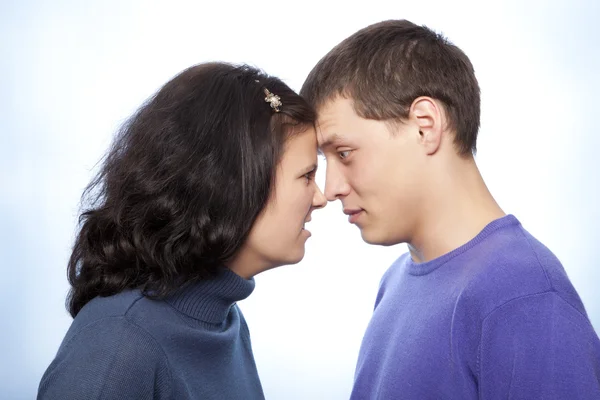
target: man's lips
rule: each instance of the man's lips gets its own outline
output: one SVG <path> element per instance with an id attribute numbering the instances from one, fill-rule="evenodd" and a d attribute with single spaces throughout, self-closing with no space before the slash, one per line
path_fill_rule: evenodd
<path id="1" fill-rule="evenodd" d="M 355 223 L 358 219 L 364 210 L 360 209 L 353 209 L 345 208 L 343 212 L 344 212 L 344 214 L 348 215 L 348 221 L 351 223 Z"/>

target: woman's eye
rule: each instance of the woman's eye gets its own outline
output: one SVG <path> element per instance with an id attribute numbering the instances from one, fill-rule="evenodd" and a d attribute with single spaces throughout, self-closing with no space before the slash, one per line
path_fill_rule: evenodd
<path id="1" fill-rule="evenodd" d="M 314 170 L 305 174 L 304 176 L 307 180 L 307 182 L 313 180 L 315 176 L 315 170 Z"/>

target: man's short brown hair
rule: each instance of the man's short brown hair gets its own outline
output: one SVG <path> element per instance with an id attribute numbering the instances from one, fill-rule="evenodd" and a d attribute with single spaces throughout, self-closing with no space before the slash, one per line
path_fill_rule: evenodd
<path id="1" fill-rule="evenodd" d="M 419 26 L 407 20 L 388 20 L 368 26 L 352 35 L 343 41 L 322 58 L 310 73 L 300 92 L 317 110 L 327 102 L 339 95 L 351 98 L 358 115 L 364 118 L 379 120 L 406 120 L 413 100 L 421 96 L 427 96 L 443 102 L 448 119 L 449 128 L 455 133 L 454 142 L 460 154 L 465 155 L 476 152 L 476 142 L 480 121 L 480 89 L 471 63 L 465 53 L 441 35 L 424 26 Z"/>

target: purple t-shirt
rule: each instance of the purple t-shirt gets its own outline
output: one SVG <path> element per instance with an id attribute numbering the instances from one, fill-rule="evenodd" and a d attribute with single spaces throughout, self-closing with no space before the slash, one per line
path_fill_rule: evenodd
<path id="1" fill-rule="evenodd" d="M 543 245 L 528 233 L 514 216 L 508 215 L 491 223 L 469 243 L 437 259 L 424 263 L 414 263 L 409 254 L 402 255 L 383 276 L 373 315 L 364 337 L 359 356 L 351 400 L 382 399 L 437 399 L 545 399 L 600 399 L 600 342 L 587 316 L 583 305 L 558 259 Z"/>

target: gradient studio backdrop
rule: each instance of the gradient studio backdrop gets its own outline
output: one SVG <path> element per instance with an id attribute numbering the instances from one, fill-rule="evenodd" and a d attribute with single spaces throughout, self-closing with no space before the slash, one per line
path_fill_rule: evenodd
<path id="1" fill-rule="evenodd" d="M 356 6 L 345 2 L 244 2 L 237 6 L 227 2 L 205 5 L 199 1 L 1 1 L 0 6 L 0 223 L 0 319 L 0 399 L 34 399 L 40 377 L 54 355 L 71 321 L 63 305 L 68 287 L 64 270 L 74 235 L 79 197 L 118 126 L 150 95 L 180 70 L 199 62 L 217 60 L 250 63 L 282 78 L 298 91 L 310 68 L 333 46 L 359 28 L 387 18 L 406 18 L 443 32 L 472 58 L 482 89 L 482 122 L 477 160 L 490 187 L 505 211 L 515 214 L 525 226 L 558 255 L 581 296 L 596 329 L 600 331 L 600 305 L 597 242 L 600 237 L 599 188 L 600 157 L 595 156 L 600 144 L 596 93 L 600 92 L 599 24 L 600 3 L 592 1 L 508 2 L 447 2 L 370 1 Z M 360 341 L 371 313 L 379 279 L 387 267 L 406 247 L 369 247 L 361 241 L 358 230 L 347 223 L 338 201 L 314 214 L 306 258 L 299 264 L 258 275 L 255 293 L 241 305 L 250 326 L 256 359 L 268 400 L 346 399 L 349 394 Z M 317 181 L 324 185 L 324 162 Z"/>

